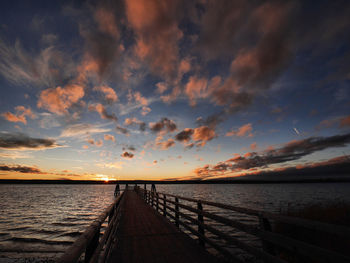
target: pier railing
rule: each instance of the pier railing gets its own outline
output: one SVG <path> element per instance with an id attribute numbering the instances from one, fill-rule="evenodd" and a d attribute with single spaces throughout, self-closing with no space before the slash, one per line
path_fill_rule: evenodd
<path id="1" fill-rule="evenodd" d="M 105 209 L 103 213 L 95 220 L 92 223 L 78 239 L 74 243 L 57 261 L 59 263 L 71 263 L 78 262 L 84 253 L 84 262 L 87 263 L 104 262 L 107 257 L 116 232 L 118 228 L 120 217 L 120 212 L 121 204 L 124 193 L 123 191 L 120 195 L 116 196 L 115 200 L 109 207 Z M 101 238 L 101 226 L 107 219 L 108 216 L 108 225 Z"/>
<path id="2" fill-rule="evenodd" d="M 314 260 L 310 262 L 335 262 L 339 263 L 344 262 L 350 262 L 350 258 L 346 256 L 333 251 L 291 237 L 280 233 L 274 232 L 272 228 L 272 223 L 281 222 L 286 224 L 309 229 L 315 231 L 323 232 L 337 236 L 350 238 L 350 228 L 299 218 L 265 212 L 213 202 L 188 198 L 170 194 L 147 190 L 136 187 L 135 189 L 144 200 L 159 213 L 173 221 L 177 227 L 182 227 L 197 237 L 200 245 L 213 248 L 220 254 L 231 261 L 238 262 L 243 262 L 232 251 L 219 244 L 217 240 L 222 240 L 227 244 L 232 245 L 265 262 L 271 262 L 275 263 L 290 262 L 287 256 L 280 256 L 287 250 L 293 262 L 300 262 L 299 258 L 306 258 Z M 202 206 L 217 208 L 254 217 L 258 223 L 257 225 L 247 224 L 235 219 L 229 218 L 209 211 Z M 261 248 L 243 241 L 230 234 L 237 230 L 255 237 L 260 240 L 262 244 Z M 230 229 L 229 231 L 223 231 L 222 228 L 218 229 L 212 222 L 218 223 Z"/>

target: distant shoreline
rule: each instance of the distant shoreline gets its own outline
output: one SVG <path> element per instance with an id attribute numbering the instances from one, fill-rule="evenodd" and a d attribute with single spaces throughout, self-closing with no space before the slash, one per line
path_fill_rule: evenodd
<path id="1" fill-rule="evenodd" d="M 185 184 L 288 184 L 297 183 L 295 184 L 304 183 L 329 183 L 350 182 L 350 178 L 325 178 L 323 179 L 313 179 L 291 180 L 244 180 L 240 179 L 222 180 L 219 179 L 215 180 L 191 180 L 173 181 L 151 180 L 130 180 L 108 181 L 80 180 L 32 180 L 0 179 L 0 184 L 117 184 L 115 183 L 124 184 L 128 184 L 132 185 L 137 184 Z"/>

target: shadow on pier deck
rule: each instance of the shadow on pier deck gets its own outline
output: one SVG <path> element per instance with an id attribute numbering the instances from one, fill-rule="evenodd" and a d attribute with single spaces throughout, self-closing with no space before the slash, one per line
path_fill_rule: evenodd
<path id="1" fill-rule="evenodd" d="M 133 191 L 126 191 L 124 198 L 124 202 L 121 213 L 122 214 L 118 233 L 117 234 L 117 241 L 112 248 L 111 255 L 108 262 L 170 262 L 189 262 L 193 263 L 198 262 L 216 262 L 215 258 L 200 246 L 193 240 L 183 233 L 177 228 L 143 201 L 137 193 Z"/>

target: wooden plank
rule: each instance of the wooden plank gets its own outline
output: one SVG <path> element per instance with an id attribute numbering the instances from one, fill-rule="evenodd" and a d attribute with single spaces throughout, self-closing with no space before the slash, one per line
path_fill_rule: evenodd
<path id="1" fill-rule="evenodd" d="M 125 198 L 121 212 L 122 216 L 120 222 L 120 230 L 115 237 L 119 242 L 113 244 L 111 251 L 111 255 L 107 262 L 156 262 L 185 262 L 193 263 L 198 262 L 218 262 L 216 258 L 209 254 L 205 249 L 201 247 L 192 239 L 178 229 L 165 218 L 145 203 L 135 192 L 127 191 L 124 198 Z"/>

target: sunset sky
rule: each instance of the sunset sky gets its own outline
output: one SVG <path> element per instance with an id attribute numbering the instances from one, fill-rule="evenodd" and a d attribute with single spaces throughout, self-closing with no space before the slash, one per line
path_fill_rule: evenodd
<path id="1" fill-rule="evenodd" d="M 123 1 L 7 1 L 0 5 L 0 179 L 70 179 L 74 180 L 151 179 L 200 179 L 221 178 L 252 174 L 260 178 L 276 173 L 280 177 L 292 175 L 302 179 L 303 173 L 315 175 L 322 170 L 333 176 L 349 164 L 350 144 L 350 1 L 205 1 L 186 1 L 127 0 Z"/>

